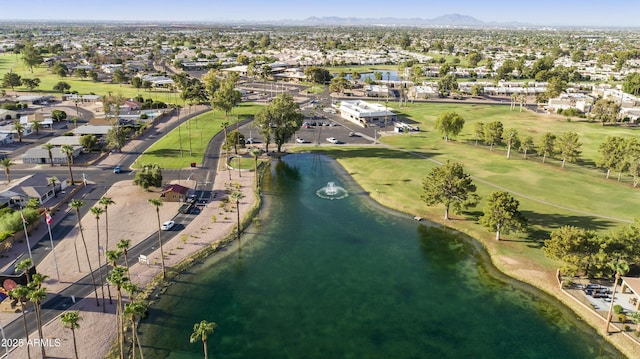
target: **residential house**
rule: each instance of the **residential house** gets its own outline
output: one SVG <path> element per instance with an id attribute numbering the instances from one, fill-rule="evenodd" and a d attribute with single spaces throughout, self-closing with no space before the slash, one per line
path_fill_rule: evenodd
<path id="1" fill-rule="evenodd" d="M 60 178 L 55 183 L 55 195 L 54 189 L 49 183 L 49 176 L 42 172 L 37 172 L 33 174 L 13 180 L 9 183 L 0 184 L 0 207 L 10 207 L 21 208 L 32 198 L 36 198 L 40 204 L 44 204 L 58 193 L 67 187 L 67 182 L 65 178 Z"/>
<path id="2" fill-rule="evenodd" d="M 187 198 L 191 191 L 191 189 L 187 187 L 177 184 L 173 184 L 168 186 L 162 191 L 161 196 L 165 201 L 170 202 L 185 202 Z"/>
<path id="3" fill-rule="evenodd" d="M 51 162 L 49 155 L 49 151 L 45 149 L 41 146 L 38 147 L 30 148 L 21 156 L 23 163 L 28 164 L 50 164 Z M 67 154 L 61 151 L 61 147 L 54 147 L 51 151 L 53 162 L 54 164 L 67 165 Z M 73 147 L 72 157 L 75 158 L 80 154 L 82 150 L 82 146 L 78 145 Z"/>

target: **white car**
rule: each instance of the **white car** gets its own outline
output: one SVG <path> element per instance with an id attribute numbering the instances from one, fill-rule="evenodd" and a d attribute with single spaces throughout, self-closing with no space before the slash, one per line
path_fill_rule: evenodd
<path id="1" fill-rule="evenodd" d="M 335 144 L 338 144 L 339 142 L 336 138 L 332 137 L 330 137 L 326 139 L 328 142 Z"/>
<path id="2" fill-rule="evenodd" d="M 257 141 L 256 140 L 255 138 L 250 138 L 252 137 L 248 138 L 245 141 L 246 144 L 253 144 Z"/>
<path id="3" fill-rule="evenodd" d="M 303 139 L 304 138 L 296 137 L 295 141 L 298 143 L 303 143 L 307 142 Z"/>
<path id="4" fill-rule="evenodd" d="M 168 222 L 164 222 L 161 227 L 161 230 L 166 231 L 170 230 L 173 226 L 174 228 L 175 222 L 173 221 L 166 221 Z"/>

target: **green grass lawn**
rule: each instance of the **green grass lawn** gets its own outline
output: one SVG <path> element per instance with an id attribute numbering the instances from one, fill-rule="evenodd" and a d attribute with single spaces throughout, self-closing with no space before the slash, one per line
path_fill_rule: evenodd
<path id="1" fill-rule="evenodd" d="M 120 94 L 128 99 L 139 95 L 145 98 L 149 98 L 167 103 L 174 103 L 183 104 L 177 93 L 172 93 L 166 90 L 148 91 L 144 89 L 137 89 L 129 84 L 116 84 L 104 82 L 95 82 L 88 78 L 85 79 L 69 76 L 62 78 L 49 72 L 45 65 L 41 65 L 33 68 L 33 73 L 24 65 L 20 59 L 13 54 L 0 54 L 0 78 L 6 73 L 12 71 L 18 74 L 23 78 L 39 78 L 41 81 L 40 85 L 34 92 L 59 96 L 60 92 L 53 91 L 53 87 L 59 82 L 62 81 L 66 82 L 71 86 L 70 91 L 76 91 L 80 94 L 88 94 L 92 93 L 97 95 Z M 25 87 L 15 87 L 16 91 L 28 92 L 29 90 Z"/>
<path id="2" fill-rule="evenodd" d="M 211 111 L 191 119 L 161 138 L 144 153 L 136 162 L 133 167 L 138 169 L 145 164 L 160 164 L 161 168 L 176 169 L 188 167 L 192 162 L 201 165 L 209 140 L 218 133 L 223 131 L 222 124 L 225 120 L 224 114 L 219 111 Z M 228 131 L 234 130 L 236 116 L 241 120 L 253 116 L 262 106 L 251 103 L 242 103 L 233 111 L 233 117 L 226 119 L 230 124 Z M 253 168 L 253 160 L 251 160 L 251 168 Z"/>
<path id="3" fill-rule="evenodd" d="M 401 108 L 401 117 L 418 123 L 423 132 L 382 137 L 381 142 L 394 146 L 345 147 L 317 147 L 316 151 L 325 153 L 337 159 L 364 189 L 386 206 L 443 223 L 443 206 L 427 207 L 420 198 L 422 191 L 422 180 L 431 169 L 448 160 L 462 163 L 466 171 L 472 175 L 479 195 L 484 198 L 497 189 L 508 189 L 520 202 L 520 209 L 528 219 L 530 226 L 528 233 L 502 235 L 507 240 L 496 245 L 493 233 L 480 226 L 477 221 L 482 212 L 484 202 L 446 224 L 479 239 L 496 254 L 517 258 L 544 268 L 557 268 L 557 262 L 545 258 L 541 250 L 542 244 L 552 230 L 567 225 L 593 229 L 601 233 L 626 225 L 637 216 L 636 207 L 640 189 L 632 188 L 628 176 L 619 184 L 615 179 L 605 180 L 603 171 L 592 166 L 597 156 L 597 148 L 607 135 L 634 136 L 637 130 L 625 127 L 603 126 L 597 123 L 567 121 L 563 118 L 526 112 L 510 111 L 508 106 L 429 104 L 415 104 Z M 558 133 L 572 131 L 579 133 L 583 143 L 584 165 L 569 164 L 562 170 L 559 160 L 548 160 L 544 165 L 536 155 L 524 160 L 521 153 L 513 150 L 511 159 L 506 159 L 506 149 L 502 146 L 490 151 L 488 146 L 474 144 L 473 129 L 475 121 L 502 121 L 505 127 L 518 129 L 521 138 L 526 134 L 532 135 L 537 142 L 544 132 Z M 464 129 L 457 140 L 446 142 L 434 128 L 435 118 L 443 111 L 457 111 L 466 121 Z"/>

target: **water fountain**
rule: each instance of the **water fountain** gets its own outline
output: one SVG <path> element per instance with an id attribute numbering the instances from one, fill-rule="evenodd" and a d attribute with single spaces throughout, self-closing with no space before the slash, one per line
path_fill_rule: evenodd
<path id="1" fill-rule="evenodd" d="M 328 182 L 326 186 L 316 191 L 316 195 L 322 198 L 331 200 L 344 198 L 348 196 L 348 192 L 340 186 L 336 186 L 334 182 Z"/>

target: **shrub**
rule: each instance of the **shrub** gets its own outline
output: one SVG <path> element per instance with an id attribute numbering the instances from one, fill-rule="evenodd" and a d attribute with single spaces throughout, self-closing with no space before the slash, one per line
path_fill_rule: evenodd
<path id="1" fill-rule="evenodd" d="M 627 320 L 627 316 L 624 314 L 621 313 L 617 315 L 618 321 L 621 323 L 625 323 Z"/>
<path id="2" fill-rule="evenodd" d="M 615 305 L 614 305 L 613 309 L 616 314 L 621 314 L 623 311 L 623 307 L 621 305 L 617 304 Z"/>

